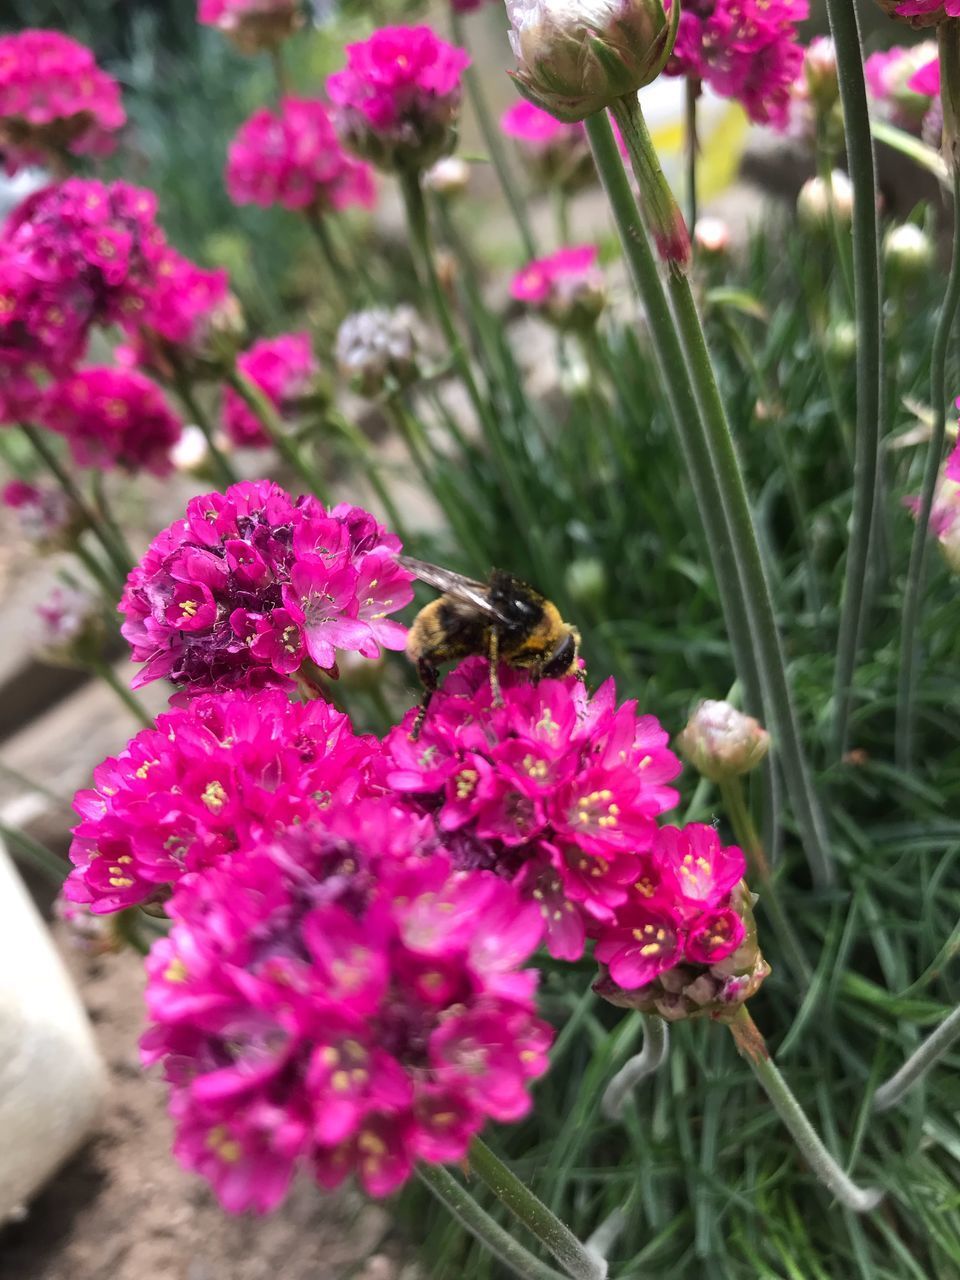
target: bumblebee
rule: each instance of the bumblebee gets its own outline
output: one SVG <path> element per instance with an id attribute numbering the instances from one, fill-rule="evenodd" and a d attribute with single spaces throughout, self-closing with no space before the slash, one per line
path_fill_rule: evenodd
<path id="1" fill-rule="evenodd" d="M 487 656 L 494 706 L 503 705 L 498 675 L 498 662 L 532 672 L 534 681 L 574 674 L 583 677 L 578 664 L 580 639 L 577 629 L 564 621 L 555 605 L 532 587 L 504 570 L 494 570 L 485 584 L 405 555 L 398 560 L 419 579 L 443 593 L 419 612 L 409 631 L 405 652 L 417 668 L 425 693 L 410 736 L 415 740 L 419 735 L 433 694 L 439 685 L 439 665 L 473 655 Z"/>

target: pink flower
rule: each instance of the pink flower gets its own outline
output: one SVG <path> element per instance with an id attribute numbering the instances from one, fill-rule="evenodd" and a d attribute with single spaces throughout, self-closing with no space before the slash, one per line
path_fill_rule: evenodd
<path id="1" fill-rule="evenodd" d="M 923 18 L 928 16 L 938 19 L 960 17 L 960 0 L 903 0 L 903 2 L 895 6 L 894 11 L 898 16 Z M 910 25 L 925 26 L 929 23 L 917 23 Z"/>
<path id="2" fill-rule="evenodd" d="M 272 404 L 280 410 L 282 416 L 289 416 L 307 392 L 319 368 L 312 352 L 310 334 L 296 333 L 258 341 L 236 361 L 238 369 L 263 391 Z M 271 443 L 259 420 L 232 388 L 227 388 L 224 395 L 223 408 L 223 426 L 228 437 L 238 446 L 265 447 Z"/>
<path id="3" fill-rule="evenodd" d="M 197 16 L 200 23 L 214 26 L 234 42 L 243 53 L 254 53 L 275 46 L 295 31 L 300 24 L 299 6 L 296 0 L 199 0 Z"/>
<path id="4" fill-rule="evenodd" d="M 234 314 L 237 305 L 229 293 L 229 282 L 226 270 L 205 270 L 168 247 L 158 262 L 149 288 L 143 294 L 141 306 L 131 313 L 130 324 L 133 331 L 133 341 L 130 354 L 134 361 L 169 376 L 171 372 L 171 361 L 178 362 L 195 371 L 196 363 L 214 358 L 213 339 L 225 331 L 240 330 L 240 321 Z"/>
<path id="5" fill-rule="evenodd" d="M 435 848 L 432 824 L 386 801 L 334 802 L 312 822 L 234 854 L 231 860 L 180 882 L 169 909 L 175 924 L 169 937 L 155 944 L 148 962 L 147 1005 L 154 1024 L 142 1042 L 145 1063 L 163 1061 L 170 1086 L 177 1158 L 209 1180 L 226 1209 L 265 1211 L 278 1205 L 298 1168 L 310 1168 L 320 1185 L 333 1188 L 353 1173 L 373 1196 L 390 1194 L 409 1177 L 415 1161 L 446 1162 L 462 1159 L 487 1118 L 516 1121 L 530 1110 L 528 1083 L 546 1070 L 551 1030 L 534 1015 L 535 971 L 520 969 L 538 944 L 542 926 L 537 908 L 520 904 L 512 887 L 490 874 L 457 872 Z"/>
<path id="6" fill-rule="evenodd" d="M 15 511 L 20 530 L 24 537 L 41 545 L 55 543 L 59 536 L 67 532 L 74 513 L 68 500 L 59 486 L 50 485 L 42 487 L 22 481 L 10 481 L 0 493 L 0 501 L 8 508 Z"/>
<path id="7" fill-rule="evenodd" d="M 919 132 L 924 119 L 939 91 L 939 69 L 936 42 L 925 41 L 905 47 L 896 47 L 872 54 L 863 62 L 867 89 L 874 108 L 884 118 L 915 133 Z"/>
<path id="8" fill-rule="evenodd" d="M 501 117 L 501 130 L 508 136 L 532 149 L 541 149 L 563 142 L 570 144 L 576 143 L 584 138 L 584 128 L 582 122 L 570 123 L 560 121 L 548 112 L 526 100 L 520 100 L 505 111 Z"/>
<path id="9" fill-rule="evenodd" d="M 117 82 L 98 67 L 91 51 L 60 32 L 34 29 L 0 37 L 0 148 L 7 174 L 14 174 L 21 165 L 49 162 L 50 154 L 66 150 L 76 155 L 104 155 L 114 147 L 112 135 L 127 122 Z"/>
<path id="10" fill-rule="evenodd" d="M 384 626 L 381 613 L 400 609 L 412 599 L 411 576 L 395 562 L 401 544 L 366 512 L 342 504 L 328 513 L 313 496 L 294 500 L 276 484 L 264 481 L 243 483 L 191 500 L 184 517 L 159 534 L 128 579 L 119 608 L 126 618 L 120 630 L 131 645 L 133 660 L 147 664 L 134 680 L 134 688 L 165 676 L 191 696 L 213 689 L 284 683 L 310 653 L 326 667 L 334 668 L 336 647 L 355 649 L 367 657 L 378 657 L 381 647 L 403 648 L 404 631 Z M 374 563 L 380 572 L 386 556 L 391 560 L 389 598 L 357 593 Z M 372 614 L 367 600 L 376 598 L 380 605 Z"/>
<path id="11" fill-rule="evenodd" d="M 591 698 L 578 680 L 543 680 L 535 688 L 524 674 L 501 667 L 504 706 L 493 707 L 487 662 L 470 658 L 449 675 L 433 700 L 418 742 L 408 738 L 412 715 L 385 739 L 383 759 L 376 762 L 377 777 L 388 790 L 404 794 L 417 809 L 434 814 L 446 847 L 458 866 L 495 870 L 538 903 L 547 924 L 547 946 L 555 957 L 575 959 L 582 953 L 586 932 L 614 919 L 616 909 L 626 902 L 656 836 L 656 818 L 676 803 L 678 793 L 669 785 L 681 766 L 667 746 L 667 736 L 653 716 L 637 716 L 634 702 L 616 708 L 614 683 L 608 680 Z"/>
<path id="12" fill-rule="evenodd" d="M 327 92 L 334 109 L 334 120 L 343 141 L 352 151 L 383 169 L 424 169 L 454 149 L 461 97 L 460 76 L 470 60 L 466 51 L 447 44 L 428 26 L 396 27 L 377 29 L 368 40 L 347 46 L 347 67 L 327 78 Z"/>
<path id="13" fill-rule="evenodd" d="M 768 3 L 757 0 L 706 0 L 682 9 L 676 43 L 667 68 L 667 75 L 682 75 L 702 80 L 721 96 L 738 100 L 752 120 L 785 128 L 788 122 L 791 88 L 803 64 L 803 50 L 798 41 L 797 25 L 808 17 L 808 0 L 772 0 Z"/>
<path id="14" fill-rule="evenodd" d="M 371 170 L 345 154 L 322 101 L 287 97 L 281 103 L 279 115 L 266 108 L 259 109 L 241 128 L 229 147 L 226 177 L 228 190 L 234 203 L 267 206 L 278 204 L 289 210 L 311 210 L 319 214 L 356 205 L 370 209 L 376 197 Z"/>
<path id="15" fill-rule="evenodd" d="M 908 89 L 912 92 L 925 97 L 933 98 L 940 94 L 940 67 L 939 58 L 934 58 L 918 69 L 911 77 L 908 82 Z"/>
<path id="16" fill-rule="evenodd" d="M 603 278 L 597 266 L 598 249 L 593 244 L 564 248 L 545 258 L 532 261 L 513 276 L 510 295 L 541 312 L 549 320 L 561 328 L 575 328 L 593 325 L 604 304 Z"/>
<path id="17" fill-rule="evenodd" d="M 516 142 L 522 153 L 524 164 L 531 169 L 536 180 L 543 186 L 558 185 L 570 195 L 595 181 L 596 172 L 582 123 L 566 123 L 558 120 L 548 112 L 528 101 L 521 100 L 509 108 L 500 118 L 501 131 Z"/>
<path id="18" fill-rule="evenodd" d="M 120 368 L 94 367 L 82 370 L 49 388 L 39 408 L 38 417 L 42 424 L 66 437 L 74 459 L 79 466 L 100 468 L 121 467 L 130 472 L 148 470 L 160 476 L 172 472 L 170 451 L 180 438 L 183 425 L 159 388 L 141 373 Z"/>
<path id="19" fill-rule="evenodd" d="M 160 715 L 155 729 L 138 732 L 117 758 L 109 758 L 94 771 L 94 789 L 78 792 L 74 804 L 80 819 L 69 854 L 75 867 L 65 887 L 68 898 L 102 914 L 162 898 L 169 885 L 290 824 L 307 821 L 336 795 L 350 801 L 362 788 L 372 741 L 354 736 L 347 718 L 321 700 L 300 704 L 278 691 L 264 690 L 256 694 L 232 693 L 198 698 L 187 707 Z"/>

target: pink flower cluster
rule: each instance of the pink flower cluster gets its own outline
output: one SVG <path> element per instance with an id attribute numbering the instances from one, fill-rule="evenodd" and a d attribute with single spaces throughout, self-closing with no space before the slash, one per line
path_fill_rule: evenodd
<path id="1" fill-rule="evenodd" d="M 514 275 L 511 284 L 512 297 L 543 313 L 551 322 L 565 328 L 575 328 L 593 324 L 602 309 L 604 302 L 603 277 L 597 265 L 598 250 L 594 244 L 563 248 L 545 258 L 533 260 Z"/>
<path id="2" fill-rule="evenodd" d="M 226 1209 L 269 1211 L 283 1199 L 294 1173 L 305 1166 L 323 1187 L 335 1187 L 353 1173 L 373 1196 L 390 1194 L 410 1176 L 415 1161 L 446 1162 L 462 1159 L 485 1120 L 514 1121 L 529 1111 L 528 1082 L 545 1072 L 552 1031 L 533 1012 L 537 973 L 519 968 L 537 945 L 542 928 L 537 910 L 521 907 L 510 887 L 492 875 L 457 873 L 444 855 L 431 853 L 431 825 L 382 801 L 368 800 L 349 806 L 335 802 L 314 822 L 234 855 L 230 861 L 183 882 L 169 908 L 175 923 L 169 937 L 155 944 L 148 962 L 147 1006 L 154 1024 L 141 1043 L 145 1063 L 165 1063 L 179 1160 L 209 1179 Z"/>
<path id="3" fill-rule="evenodd" d="M 682 963 L 713 967 L 736 951 L 747 935 L 742 918 L 732 905 L 732 893 L 747 872 L 743 852 L 735 846 L 724 848 L 714 827 L 692 823 L 685 828 L 663 827 L 657 834 L 625 904 L 618 909 L 614 923 L 601 927 L 595 953 L 597 959 L 608 966 L 611 978 L 622 990 L 640 989 Z"/>
<path id="4" fill-rule="evenodd" d="M 170 452 L 181 436 L 183 424 L 157 385 L 139 372 L 122 368 L 94 367 L 84 369 L 53 384 L 39 405 L 36 417 L 45 427 L 64 435 L 77 464 L 84 467 L 107 468 L 117 466 L 131 472 L 145 470 L 164 476 L 173 470 Z"/>
<path id="5" fill-rule="evenodd" d="M 131 646 L 133 661 L 146 663 L 133 682 L 135 688 L 165 677 L 192 696 L 213 689 L 284 683 L 308 658 L 322 669 L 335 670 L 337 648 L 353 650 L 370 659 L 379 656 L 380 648 L 403 649 L 406 630 L 388 617 L 412 600 L 411 575 L 396 561 L 400 543 L 363 510 L 343 504 L 328 512 L 312 495 L 293 500 L 277 484 L 262 481 L 238 483 L 225 491 L 193 498 L 182 518 L 160 533 L 129 577 L 119 606 L 126 619 L 120 630 Z"/>
<path id="6" fill-rule="evenodd" d="M 638 716 L 633 701 L 616 708 L 614 683 L 608 680 L 591 698 L 578 680 L 543 680 L 535 688 L 523 674 L 501 671 L 504 705 L 494 707 L 486 661 L 470 658 L 447 677 L 433 700 L 418 741 L 409 740 L 410 717 L 387 737 L 377 768 L 387 788 L 407 796 L 420 810 L 433 814 L 456 863 L 463 867 L 490 868 L 519 886 L 525 898 L 537 901 L 546 923 L 548 949 L 556 958 L 575 959 L 582 954 L 586 935 L 612 923 L 645 865 L 657 833 L 656 817 L 676 804 L 678 794 L 669 784 L 681 770 L 680 762 L 667 746 L 668 736 L 653 716 Z"/>
<path id="7" fill-rule="evenodd" d="M 582 122 L 571 123 L 560 121 L 548 112 L 525 99 L 521 99 L 505 111 L 500 120 L 501 128 L 505 135 L 512 138 L 534 151 L 559 145 L 570 146 L 584 139 L 585 133 Z"/>
<path id="8" fill-rule="evenodd" d="M 911 26 L 928 26 L 943 20 L 960 17 L 960 0 L 904 0 L 895 6 L 893 12 L 898 16 L 917 19 Z"/>
<path id="9" fill-rule="evenodd" d="M 345 154 L 322 101 L 287 97 L 282 101 L 278 115 L 266 107 L 258 110 L 241 128 L 229 147 L 226 180 L 231 199 L 238 204 L 254 204 L 266 207 L 276 204 L 290 210 L 310 210 L 319 214 L 356 205 L 370 209 L 376 198 L 371 170 Z"/>
<path id="10" fill-rule="evenodd" d="M 334 109 L 334 120 L 343 142 L 355 153 L 384 169 L 423 170 L 454 148 L 461 96 L 460 79 L 470 60 L 466 51 L 444 42 L 429 26 L 379 28 L 368 40 L 346 46 L 347 66 L 327 79 L 327 92 Z"/>
<path id="11" fill-rule="evenodd" d="M 112 135 L 126 123 L 118 83 L 98 67 L 91 51 L 58 31 L 32 29 L 0 37 L 0 156 L 9 175 L 25 164 L 49 162 L 50 155 L 66 151 L 77 155 L 106 153 L 113 147 Z"/>
<path id="12" fill-rule="evenodd" d="M 70 503 L 59 486 L 50 485 L 42 487 L 20 480 L 8 482 L 0 494 L 3 505 L 15 512 L 21 533 L 28 539 L 42 545 L 52 543 L 68 529 L 73 514 Z"/>
<path id="13" fill-rule="evenodd" d="M 254 695 L 238 692 L 198 698 L 187 707 L 160 715 L 156 728 L 139 732 L 117 758 L 109 758 L 95 770 L 93 789 L 77 793 L 75 807 L 80 819 L 69 854 L 75 868 L 64 887 L 68 900 L 88 905 L 95 914 L 105 914 L 145 902 L 162 900 L 183 875 L 215 864 L 290 825 L 308 820 L 335 798 L 350 802 L 361 787 L 372 743 L 353 734 L 348 719 L 321 700 L 300 704 L 275 689 Z"/>
<path id="14" fill-rule="evenodd" d="M 721 96 L 739 101 L 752 120 L 783 128 L 788 124 L 791 90 L 803 63 L 803 50 L 798 41 L 797 24 L 808 18 L 808 0 L 694 0 L 694 4 L 682 6 L 676 43 L 666 73 L 700 79 Z"/>
<path id="15" fill-rule="evenodd" d="M 309 333 L 296 333 L 258 341 L 237 360 L 237 368 L 259 387 L 283 416 L 289 415 L 308 391 L 318 369 Z M 266 447 L 271 443 L 260 422 L 235 390 L 227 388 L 224 395 L 223 410 L 224 430 L 233 443 L 242 447 Z"/>
<path id="16" fill-rule="evenodd" d="M 167 362 L 172 354 L 177 359 L 189 359 L 206 354 L 212 329 L 231 307 L 227 271 L 201 268 L 171 248 L 167 249 L 156 266 L 151 288 L 145 297 L 135 333 L 133 351 L 139 362 L 150 368 L 158 364 L 167 372 Z"/>
<path id="17" fill-rule="evenodd" d="M 865 60 L 864 67 L 866 85 L 872 104 L 881 116 L 902 128 L 918 133 L 939 92 L 939 66 L 936 41 L 925 41 L 905 47 L 896 47 L 872 54 Z"/>

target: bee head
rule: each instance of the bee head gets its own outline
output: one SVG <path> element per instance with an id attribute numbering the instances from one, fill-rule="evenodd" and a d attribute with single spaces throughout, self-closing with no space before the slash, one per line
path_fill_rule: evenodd
<path id="1" fill-rule="evenodd" d="M 542 675 L 546 678 L 557 678 L 570 674 L 575 670 L 578 658 L 580 638 L 579 634 L 574 627 L 568 627 L 560 640 L 544 663 L 542 669 Z"/>

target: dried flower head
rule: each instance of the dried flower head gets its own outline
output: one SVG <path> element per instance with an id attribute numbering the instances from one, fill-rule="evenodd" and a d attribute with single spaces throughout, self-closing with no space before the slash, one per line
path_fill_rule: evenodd
<path id="1" fill-rule="evenodd" d="M 542 315 L 558 328 L 568 330 L 583 329 L 593 327 L 605 304 L 604 280 L 597 264 L 598 250 L 593 244 L 564 248 L 545 258 L 532 261 L 514 275 L 511 285 L 511 295 Z"/>
<path id="2" fill-rule="evenodd" d="M 725 701 L 703 700 L 697 706 L 684 729 L 677 737 L 676 744 L 681 754 L 700 774 L 714 782 L 721 782 L 754 770 L 768 754 L 770 743 L 769 735 L 754 718 L 744 714 Z"/>
<path id="3" fill-rule="evenodd" d="M 258 341 L 237 359 L 237 369 L 259 388 L 284 419 L 295 417 L 302 402 L 308 397 L 319 371 L 309 333 L 296 333 Z M 235 390 L 227 387 L 223 401 L 223 427 L 228 438 L 235 446 L 266 447 L 271 443 L 259 419 Z"/>
<path id="4" fill-rule="evenodd" d="M 163 1061 L 170 1084 L 177 1158 L 209 1180 L 225 1209 L 268 1211 L 282 1200 L 296 1170 L 307 1168 L 320 1185 L 332 1189 L 354 1174 L 371 1195 L 389 1195 L 407 1180 L 417 1160 L 440 1163 L 460 1160 L 487 1119 L 515 1121 L 530 1111 L 528 1082 L 545 1072 L 552 1031 L 534 1015 L 535 971 L 521 969 L 541 937 L 539 911 L 519 904 L 512 888 L 488 873 L 457 873 L 443 855 L 431 854 L 432 825 L 384 802 L 365 801 L 349 806 L 335 802 L 316 821 L 235 855 L 229 864 L 181 882 L 169 908 L 175 922 L 170 937 L 155 944 L 148 962 L 147 1005 L 154 1024 L 141 1044 L 145 1063 Z"/>
<path id="5" fill-rule="evenodd" d="M 334 121 L 345 145 L 362 158 L 387 171 L 422 171 L 453 150 L 456 142 L 461 98 L 461 75 L 470 60 L 465 50 L 447 44 L 428 26 L 408 27 L 396 26 L 376 30 L 368 40 L 346 46 L 347 66 L 327 79 L 327 92 L 333 106 Z"/>
<path id="6" fill-rule="evenodd" d="M 311 495 L 294 500 L 275 483 L 264 481 L 236 483 L 225 491 L 196 497 L 188 504 L 185 516 L 160 533 L 128 578 L 119 608 L 126 618 L 120 630 L 131 646 L 133 661 L 146 664 L 133 681 L 135 688 L 165 677 L 191 695 L 217 688 L 287 683 L 308 659 L 324 670 L 335 671 L 337 649 L 353 649 L 368 658 L 378 658 L 381 648 L 403 649 L 406 631 L 388 617 L 412 600 L 411 574 L 396 562 L 401 543 L 364 510 L 342 504 L 328 511 Z"/>
<path id="7" fill-rule="evenodd" d="M 344 320 L 337 333 L 335 351 L 338 368 L 344 377 L 359 394 L 369 397 L 377 396 L 389 385 L 400 388 L 410 385 L 420 376 L 419 359 L 420 341 L 418 319 L 412 307 L 402 306 L 392 309 L 377 307 L 354 313 Z"/>

